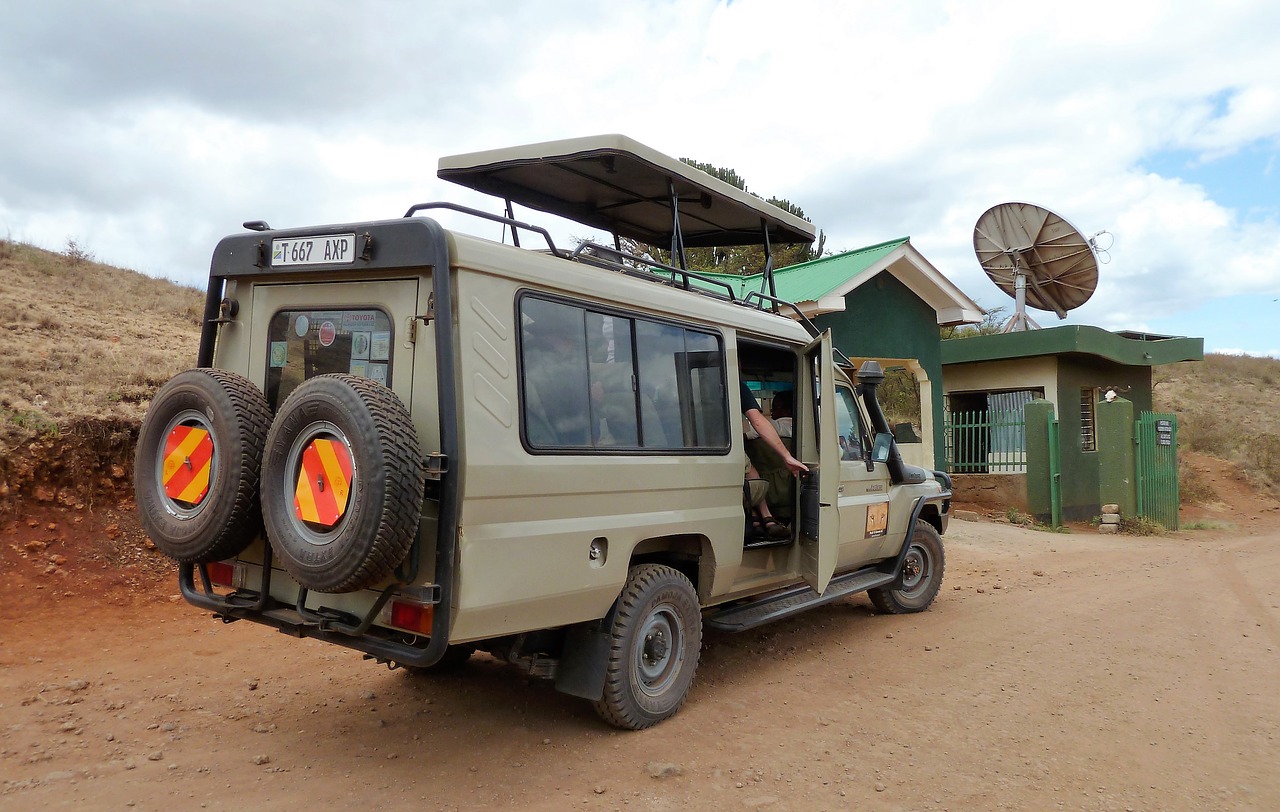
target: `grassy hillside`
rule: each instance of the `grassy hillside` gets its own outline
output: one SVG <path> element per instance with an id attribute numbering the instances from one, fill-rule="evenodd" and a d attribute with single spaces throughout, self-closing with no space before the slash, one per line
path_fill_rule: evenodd
<path id="1" fill-rule="evenodd" d="M 203 292 L 125 270 L 12 242 L 0 242 L 0 312 L 7 314 L 0 326 L 0 413 L 5 425 L 0 438 L 5 441 L 41 433 L 76 418 L 139 417 L 155 387 L 179 370 L 195 365 Z"/>
<path id="2" fill-rule="evenodd" d="M 0 500 L 27 483 L 51 479 L 69 481 L 102 460 L 89 455 L 79 467 L 69 445 L 92 451 L 113 447 L 122 456 L 154 390 L 174 373 L 195 365 L 203 300 L 201 291 L 94 262 L 80 251 L 54 253 L 9 240 L 0 242 L 0 354 Z"/>
<path id="3" fill-rule="evenodd" d="M 1208 354 L 1203 362 L 1186 362 L 1155 368 L 1154 407 L 1160 411 L 1171 411 L 1179 414 L 1179 437 L 1181 447 L 1233 462 L 1254 485 L 1280 494 L 1280 359 Z M 1194 495 L 1195 483 L 1186 483 L 1190 495 Z"/>

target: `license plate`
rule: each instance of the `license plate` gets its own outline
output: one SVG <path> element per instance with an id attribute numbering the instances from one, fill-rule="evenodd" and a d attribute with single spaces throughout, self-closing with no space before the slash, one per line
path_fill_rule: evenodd
<path id="1" fill-rule="evenodd" d="M 340 234 L 273 240 L 271 266 L 276 267 L 298 265 L 335 264 L 349 264 L 355 260 L 356 234 Z"/>

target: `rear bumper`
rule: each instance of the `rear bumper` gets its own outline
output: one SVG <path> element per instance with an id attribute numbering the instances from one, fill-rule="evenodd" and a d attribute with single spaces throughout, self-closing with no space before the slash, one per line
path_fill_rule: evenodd
<path id="1" fill-rule="evenodd" d="M 305 590 L 296 605 L 291 606 L 270 596 L 270 564 L 263 568 L 264 578 L 260 591 L 238 590 L 226 595 L 216 593 L 203 566 L 188 563 L 179 565 L 179 587 L 185 600 L 195 606 L 212 612 L 226 622 L 247 620 L 269 626 L 293 637 L 316 639 L 360 651 L 376 659 L 408 666 L 426 667 L 435 663 L 440 656 L 431 652 L 430 638 L 419 637 L 374 625 L 386 602 L 400 592 L 398 585 L 384 589 L 363 618 L 336 611 L 305 608 Z M 197 566 L 201 583 L 196 583 Z M 438 651 L 443 652 L 444 646 L 437 646 Z"/>

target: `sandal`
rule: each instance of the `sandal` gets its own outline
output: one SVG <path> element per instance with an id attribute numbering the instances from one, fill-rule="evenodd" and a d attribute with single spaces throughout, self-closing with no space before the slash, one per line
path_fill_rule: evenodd
<path id="1" fill-rule="evenodd" d="M 779 539 L 788 538 L 792 535 L 790 529 L 784 524 L 771 517 L 758 520 L 757 525 L 763 532 L 764 535 L 773 539 Z"/>

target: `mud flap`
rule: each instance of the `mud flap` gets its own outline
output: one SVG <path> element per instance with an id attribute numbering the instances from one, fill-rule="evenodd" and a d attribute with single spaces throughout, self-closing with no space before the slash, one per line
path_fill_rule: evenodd
<path id="1" fill-rule="evenodd" d="M 573 626 L 566 633 L 562 655 L 555 680 L 555 687 L 559 692 L 597 702 L 603 697 L 611 638 L 608 633 L 599 629 L 595 623 Z"/>

